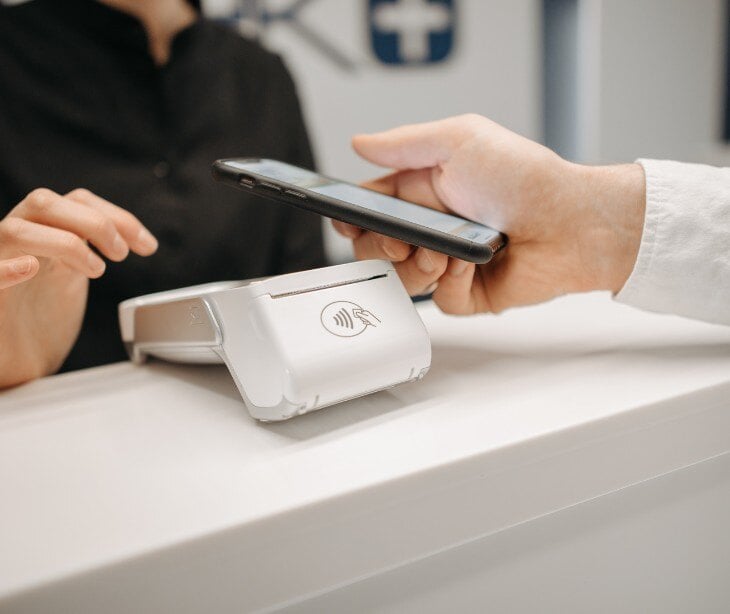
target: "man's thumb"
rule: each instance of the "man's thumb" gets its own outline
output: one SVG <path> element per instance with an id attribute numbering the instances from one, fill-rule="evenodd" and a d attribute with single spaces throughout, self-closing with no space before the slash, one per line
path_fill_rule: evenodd
<path id="1" fill-rule="evenodd" d="M 375 164 L 400 170 L 426 168 L 436 166 L 447 161 L 464 136 L 464 117 L 455 117 L 439 121 L 401 126 L 381 133 L 356 135 L 352 140 L 353 147 L 360 156 Z"/>

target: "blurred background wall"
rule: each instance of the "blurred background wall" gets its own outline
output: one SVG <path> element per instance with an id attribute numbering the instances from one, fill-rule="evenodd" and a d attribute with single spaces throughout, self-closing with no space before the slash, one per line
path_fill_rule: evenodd
<path id="1" fill-rule="evenodd" d="M 640 156 L 726 164 L 729 160 L 723 138 L 726 90 L 727 0 L 544 0 L 543 34 L 545 67 L 544 78 L 545 104 L 544 126 L 547 143 L 566 156 L 580 161 L 602 163 L 632 160 Z"/>
<path id="2" fill-rule="evenodd" d="M 481 112 L 532 138 L 542 138 L 541 31 L 541 2 L 534 0 L 302 0 L 204 0 L 207 14 L 232 19 L 245 34 L 258 36 L 265 45 L 283 55 L 298 84 L 321 170 L 339 177 L 360 180 L 381 172 L 356 158 L 348 143 L 352 133 L 384 129 L 403 123 L 424 121 L 470 111 Z"/>

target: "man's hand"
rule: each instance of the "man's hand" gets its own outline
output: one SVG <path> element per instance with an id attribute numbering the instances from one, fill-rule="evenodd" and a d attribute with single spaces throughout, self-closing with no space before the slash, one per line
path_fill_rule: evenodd
<path id="1" fill-rule="evenodd" d="M 112 261 L 123 261 L 131 251 L 146 256 L 156 252 L 158 242 L 134 215 L 85 190 L 79 189 L 62 196 L 46 189 L 37 189 L 32 192 L 0 221 L 0 388 L 15 385 L 56 371 L 69 352 L 79 332 L 86 305 L 88 278 L 99 278 L 105 271 L 105 262 L 90 246 Z"/>
<path id="2" fill-rule="evenodd" d="M 545 301 L 564 293 L 603 289 L 618 292 L 630 274 L 638 252 L 642 232 L 645 200 L 643 169 L 635 164 L 611 167 L 586 167 L 567 162 L 550 150 L 477 115 L 466 115 L 424 124 L 404 126 L 380 134 L 355 136 L 352 143 L 358 154 L 373 163 L 396 170 L 391 174 L 364 186 L 432 208 L 452 212 L 500 230 L 509 236 L 508 246 L 488 265 L 475 265 L 335 221 L 335 228 L 354 242 L 355 253 L 358 259 L 383 258 L 392 259 L 407 290 L 414 295 L 433 291 L 433 300 L 447 313 L 464 314 L 487 311 L 498 312 L 506 308 Z"/>

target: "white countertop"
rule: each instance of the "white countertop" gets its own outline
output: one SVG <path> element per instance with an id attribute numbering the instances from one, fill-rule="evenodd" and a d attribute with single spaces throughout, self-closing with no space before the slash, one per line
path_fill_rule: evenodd
<path id="1" fill-rule="evenodd" d="M 177 612 L 196 611 L 197 605 L 211 604 L 209 590 L 241 609 L 269 608 L 398 565 L 606 493 L 730 451 L 730 328 L 640 312 L 613 302 L 604 294 L 569 297 L 496 316 L 446 317 L 429 304 L 420 308 L 433 340 L 433 366 L 426 379 L 278 424 L 259 424 L 249 417 L 224 367 L 187 367 L 155 363 L 139 367 L 124 363 L 49 378 L 0 394 L 0 609 L 23 603 L 87 604 L 106 595 L 105 581 L 142 599 L 137 612 L 169 606 L 170 585 L 185 599 Z M 140 591 L 150 573 L 158 580 Z"/>

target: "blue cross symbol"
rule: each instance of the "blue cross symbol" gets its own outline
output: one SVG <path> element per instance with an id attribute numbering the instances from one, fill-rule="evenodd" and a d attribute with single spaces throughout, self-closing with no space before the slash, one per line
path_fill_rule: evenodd
<path id="1" fill-rule="evenodd" d="M 452 50 L 454 33 L 454 0 L 369 0 L 369 18 L 373 51 L 380 61 L 387 64 L 416 64 L 435 63 L 445 60 Z"/>

